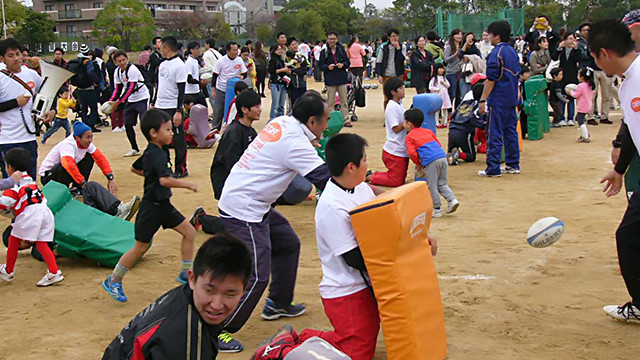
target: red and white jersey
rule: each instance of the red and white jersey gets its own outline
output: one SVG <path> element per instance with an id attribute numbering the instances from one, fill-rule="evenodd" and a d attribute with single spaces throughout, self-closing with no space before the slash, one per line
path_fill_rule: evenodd
<path id="1" fill-rule="evenodd" d="M 23 212 L 28 205 L 37 204 L 41 203 L 46 205 L 46 200 L 44 195 L 38 187 L 36 182 L 28 175 L 25 174 L 20 180 L 19 183 L 16 183 L 13 188 L 5 190 L 0 197 L 0 209 L 12 209 L 17 217 Z"/>

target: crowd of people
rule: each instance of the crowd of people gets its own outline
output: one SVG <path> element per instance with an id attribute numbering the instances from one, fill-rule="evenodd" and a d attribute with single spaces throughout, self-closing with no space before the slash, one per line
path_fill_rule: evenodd
<path id="1" fill-rule="evenodd" d="M 15 216 L 9 238 L 6 264 L 0 265 L 0 279 L 13 282 L 17 252 L 32 244 L 49 269 L 37 286 L 48 286 L 64 281 L 51 246 L 55 221 L 36 179 L 39 174 L 42 186 L 53 180 L 66 185 L 88 205 L 128 221 L 135 215 L 135 244 L 123 255 L 101 286 L 116 301 L 127 302 L 122 279 L 149 249 L 160 226 L 181 234 L 181 265 L 176 278 L 182 285 L 161 297 L 130 323 L 105 350 L 104 359 L 120 359 L 132 354 L 145 358 L 159 354 L 172 359 L 187 348 L 214 359 L 217 352 L 242 352 L 243 344 L 231 336 L 244 326 L 270 285 L 261 316 L 268 320 L 302 316 L 307 306 L 293 302 L 301 241 L 285 217 L 274 206 L 297 180 L 313 184 L 320 193 L 315 219 L 319 255 L 323 273 L 320 289 L 324 310 L 335 330 L 329 333 L 307 329 L 276 351 L 269 347 L 259 349 L 253 359 L 279 359 L 309 337 L 318 336 L 355 359 L 370 359 L 374 352 L 380 324 L 375 298 L 365 277 L 366 267 L 347 213 L 388 188 L 404 185 L 410 161 L 415 164 L 415 178 L 428 182 L 435 219 L 454 212 L 461 205 L 448 183 L 448 166 L 475 161 L 477 151 L 487 152 L 487 167 L 477 173 L 482 177 L 520 174 L 519 121 L 526 127 L 524 82 L 537 74 L 547 78 L 552 127 L 579 125 L 581 143 L 591 141 L 587 125 L 612 124 L 608 114 L 617 100 L 626 117 L 618 138 L 614 170 L 603 179 L 611 196 L 621 188 L 621 179 L 640 141 L 637 124 L 632 122 L 640 108 L 632 77 L 637 69 L 633 40 L 640 40 L 640 12 L 633 12 L 621 22 L 583 23 L 575 32 L 552 28 L 546 16 L 538 16 L 528 34 L 514 38 L 508 21 L 491 22 L 478 42 L 474 33 L 456 29 L 443 42 L 434 31 L 402 43 L 399 30 L 389 29 L 384 38 L 362 44 L 357 36 L 344 45 L 335 31 L 313 45 L 280 32 L 267 52 L 262 42 L 228 43 L 218 49 L 213 39 L 183 45 L 171 36 L 154 38 L 133 64 L 127 53 L 112 46 L 91 50 L 83 43 L 76 58 L 66 61 L 63 49 L 55 49 L 53 63 L 75 74 L 58 90 L 54 108 L 46 109 L 43 121 L 51 126 L 40 140 L 44 145 L 58 129 L 64 128 L 67 137 L 52 148 L 37 172 L 39 121 L 29 115 L 42 81 L 38 59 L 30 58 L 12 37 L 0 42 L 0 108 L 2 171 L 0 208 L 12 208 Z M 345 127 L 352 127 L 347 100 L 347 86 L 373 78 L 383 85 L 386 140 L 381 153 L 387 171 L 368 170 L 365 139 L 355 134 L 339 134 L 327 141 L 324 161 L 316 151 L 333 107 L 339 103 Z M 220 216 L 208 215 L 200 206 L 188 220 L 171 204 L 172 188 L 198 189 L 198 184 L 186 180 L 188 147 L 200 145 L 195 136 L 197 109 L 204 109 L 205 139 L 218 142 L 211 166 L 211 181 Z M 125 203 L 118 199 L 114 173 L 105 155 L 92 142 L 107 112 L 114 133 L 125 132 L 131 148 L 124 157 L 138 157 L 130 170 L 144 179 L 143 195 Z M 640 223 L 638 196 L 633 196 L 617 235 L 622 273 L 633 300 L 625 305 L 605 307 L 605 312 L 615 319 L 640 320 L 637 249 L 633 242 Z M 417 94 L 432 93 L 443 99 L 437 127 L 449 127 L 447 151 L 434 132 L 422 126 L 428 114 L 403 104 L 406 86 L 414 87 Z M 268 122 L 259 134 L 252 125 L 259 120 L 267 87 L 272 99 Z M 88 179 L 95 163 L 107 179 L 107 188 Z M 326 86 L 326 97 L 307 89 L 307 76 Z M 195 250 L 196 230 L 217 234 Z M 137 122 L 148 144 L 142 154 L 136 138 Z M 79 112 L 72 127 L 69 122 L 70 110 Z M 621 84 L 620 99 L 615 99 L 615 83 Z M 438 244 L 429 237 L 434 256 Z M 173 163 L 167 148 L 175 150 Z M 505 167 L 501 167 L 503 147 Z"/>

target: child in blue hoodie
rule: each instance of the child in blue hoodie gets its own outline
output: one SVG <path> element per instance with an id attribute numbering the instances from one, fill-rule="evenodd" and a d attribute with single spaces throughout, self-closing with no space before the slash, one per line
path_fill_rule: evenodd
<path id="1" fill-rule="evenodd" d="M 448 201 L 447 213 L 451 213 L 457 210 L 459 203 L 450 187 L 448 185 L 448 168 L 447 157 L 442 147 L 435 134 L 430 130 L 421 127 L 424 119 L 423 111 L 416 108 L 405 111 L 403 125 L 407 133 L 405 140 L 406 148 L 410 158 L 416 165 L 416 171 L 419 177 L 426 177 L 433 203 L 433 217 L 442 217 L 444 213 L 441 207 L 440 194 Z"/>

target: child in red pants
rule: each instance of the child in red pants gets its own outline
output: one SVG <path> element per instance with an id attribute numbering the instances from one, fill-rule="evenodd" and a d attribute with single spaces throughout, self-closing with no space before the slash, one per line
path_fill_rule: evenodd
<path id="1" fill-rule="evenodd" d="M 404 83 L 399 78 L 391 78 L 384 84 L 384 91 L 387 97 L 392 100 L 388 103 L 385 112 L 386 141 L 383 147 L 382 159 L 388 170 L 387 172 L 376 172 L 368 176 L 367 179 L 372 185 L 378 185 L 390 187 L 397 187 L 404 184 L 408 169 L 409 159 L 404 142 L 406 134 L 403 125 L 405 108 L 400 104 L 405 95 Z"/>
<path id="2" fill-rule="evenodd" d="M 26 172 L 29 167 L 30 154 L 25 150 L 20 148 L 13 148 L 4 154 L 7 173 L 13 175 L 16 171 L 25 172 L 17 183 L 11 189 L 5 190 L 0 198 L 0 209 L 12 209 L 16 217 L 13 226 L 8 246 L 6 264 L 0 264 L 0 278 L 8 282 L 14 279 L 14 268 L 17 258 L 20 242 L 24 240 L 36 243 L 37 250 L 41 253 L 48 268 L 47 274 L 37 283 L 37 286 L 48 286 L 63 281 L 64 277 L 59 269 L 54 255 L 46 242 L 53 242 L 54 228 L 54 216 L 46 204 L 46 200 L 35 182 Z"/>

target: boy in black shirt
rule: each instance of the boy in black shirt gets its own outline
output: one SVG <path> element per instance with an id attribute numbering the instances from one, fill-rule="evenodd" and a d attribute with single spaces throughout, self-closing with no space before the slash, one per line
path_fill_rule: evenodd
<path id="1" fill-rule="evenodd" d="M 249 145 L 257 136 L 256 130 L 252 126 L 252 122 L 260 120 L 261 110 L 261 97 L 254 90 L 245 90 L 236 96 L 235 103 L 239 119 L 231 122 L 223 134 L 215 154 L 211 168 L 210 176 L 214 192 L 215 199 L 219 200 L 223 189 L 224 184 L 231 170 L 235 164 L 240 158 Z M 198 207 L 191 218 L 190 222 L 197 229 L 201 227 L 205 233 L 214 234 L 224 230 L 221 220 L 217 216 L 207 215 L 202 207 Z"/>
<path id="2" fill-rule="evenodd" d="M 553 127 L 557 127 L 566 126 L 567 124 L 564 120 L 560 120 L 562 115 L 565 104 L 569 102 L 569 101 L 564 94 L 564 90 L 562 85 L 563 75 L 563 71 L 558 67 L 551 70 L 550 73 L 553 79 L 549 87 L 549 102 L 553 110 L 553 120 L 550 126 Z"/>
<path id="3" fill-rule="evenodd" d="M 133 247 L 121 257 L 113 272 L 102 284 L 111 297 L 120 302 L 127 302 L 122 286 L 122 280 L 128 271 L 149 249 L 152 238 L 160 227 L 173 229 L 183 236 L 181 247 L 182 259 L 182 269 L 177 279 L 184 284 L 188 281 L 188 271 L 192 268 L 195 236 L 195 230 L 184 217 L 170 202 L 171 192 L 170 188 L 184 188 L 197 191 L 197 184 L 177 179 L 171 177 L 171 164 L 168 151 L 165 147 L 171 143 L 173 136 L 171 118 L 166 112 L 156 109 L 151 109 L 145 115 L 141 123 L 141 129 L 149 144 L 141 157 L 132 165 L 132 172 L 144 177 L 144 194 L 135 223 L 135 235 L 136 241 Z"/>
<path id="4" fill-rule="evenodd" d="M 137 315 L 107 347 L 102 360 L 139 359 L 215 359 L 218 352 L 216 345 L 222 322 L 228 317 L 238 304 L 250 277 L 252 260 L 251 255 L 245 245 L 229 234 L 215 236 L 206 241 L 198 251 L 193 264 L 193 270 L 189 270 L 189 282 L 172 290 L 160 297 Z"/>

